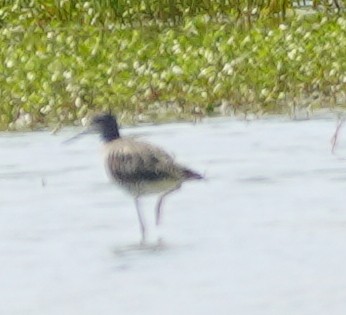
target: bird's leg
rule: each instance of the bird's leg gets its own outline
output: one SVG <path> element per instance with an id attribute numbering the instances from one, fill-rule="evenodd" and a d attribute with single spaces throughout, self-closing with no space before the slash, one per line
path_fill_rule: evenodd
<path id="1" fill-rule="evenodd" d="M 171 193 L 177 190 L 182 186 L 180 185 L 177 186 L 161 195 L 156 206 L 156 225 L 159 226 L 161 219 L 161 211 L 164 198 Z"/>
<path id="2" fill-rule="evenodd" d="M 139 198 L 135 198 L 135 203 L 138 217 L 140 225 L 141 232 L 142 236 L 141 244 L 143 245 L 145 243 L 146 235 L 146 231 L 144 221 L 142 216 L 140 207 Z"/>

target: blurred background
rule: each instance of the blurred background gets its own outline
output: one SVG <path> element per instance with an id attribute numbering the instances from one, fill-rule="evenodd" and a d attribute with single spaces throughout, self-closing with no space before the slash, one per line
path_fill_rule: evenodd
<path id="1" fill-rule="evenodd" d="M 291 1 L 287 0 L 201 1 L 179 0 L 149 1 L 145 0 L 51 1 L 0 1 L 0 82 L 1 90 L 0 125 L 2 129 L 26 129 L 49 126 L 53 129 L 66 123 L 79 124 L 93 112 L 112 109 L 121 114 L 118 119 L 127 124 L 157 121 L 195 120 L 206 115 L 234 115 L 246 116 L 250 113 L 259 116 L 271 113 L 282 113 L 294 117 L 301 108 L 309 113 L 316 109 L 343 106 L 345 99 L 345 41 L 346 28 L 344 0 Z"/>

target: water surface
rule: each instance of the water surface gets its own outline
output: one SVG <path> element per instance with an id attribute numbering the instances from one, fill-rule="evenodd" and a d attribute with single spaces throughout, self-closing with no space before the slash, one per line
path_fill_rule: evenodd
<path id="1" fill-rule="evenodd" d="M 340 157 L 346 156 L 346 136 L 340 139 L 338 157 L 330 154 L 330 139 L 337 123 L 330 118 L 295 121 L 277 118 L 248 122 L 229 119 L 213 119 L 196 125 L 185 123 L 123 129 L 125 135 L 136 135 L 161 146 L 174 155 L 177 160 L 207 175 L 208 181 L 187 183 L 181 191 L 167 198 L 163 214 L 162 245 L 155 247 L 157 235 L 154 224 L 154 198 L 148 198 L 143 201 L 144 212 L 150 231 L 150 246 L 144 249 L 139 247 L 140 234 L 133 200 L 109 182 L 104 172 L 101 146 L 97 137 L 92 135 L 70 145 L 61 144 L 79 130 L 67 129 L 55 137 L 46 132 L 0 134 L 0 314 L 52 315 L 71 314 L 75 315 L 114 314 L 217 315 L 344 314 L 346 306 L 346 211 L 345 207 L 346 161 Z"/>

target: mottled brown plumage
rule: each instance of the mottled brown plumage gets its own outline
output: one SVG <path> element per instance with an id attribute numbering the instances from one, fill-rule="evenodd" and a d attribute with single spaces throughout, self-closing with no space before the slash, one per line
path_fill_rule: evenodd
<path id="1" fill-rule="evenodd" d="M 180 185 L 185 181 L 194 178 L 200 178 L 199 175 L 178 164 L 176 164 L 172 157 L 158 147 L 131 139 L 124 139 L 120 138 L 106 144 L 106 168 L 111 178 L 118 184 L 124 188 L 135 197 L 139 197 L 143 195 L 154 193 L 160 193 L 174 188 Z"/>

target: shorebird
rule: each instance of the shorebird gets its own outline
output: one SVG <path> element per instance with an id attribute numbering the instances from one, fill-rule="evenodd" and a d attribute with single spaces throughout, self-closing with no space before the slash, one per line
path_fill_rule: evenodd
<path id="1" fill-rule="evenodd" d="M 121 138 L 116 118 L 110 114 L 101 114 L 95 116 L 86 130 L 67 141 L 69 141 L 78 137 L 81 135 L 96 131 L 100 134 L 105 146 L 105 164 L 108 175 L 118 185 L 133 196 L 139 221 L 142 239 L 141 243 L 145 243 L 146 235 L 146 228 L 141 211 L 140 206 L 139 199 L 143 196 L 150 194 L 160 194 L 157 203 L 155 210 L 155 217 L 156 225 L 160 224 L 163 202 L 166 197 L 173 192 L 178 190 L 185 181 L 203 179 L 203 176 L 192 170 L 175 162 L 170 155 L 160 148 L 151 144 L 139 141 L 129 138 Z"/>

